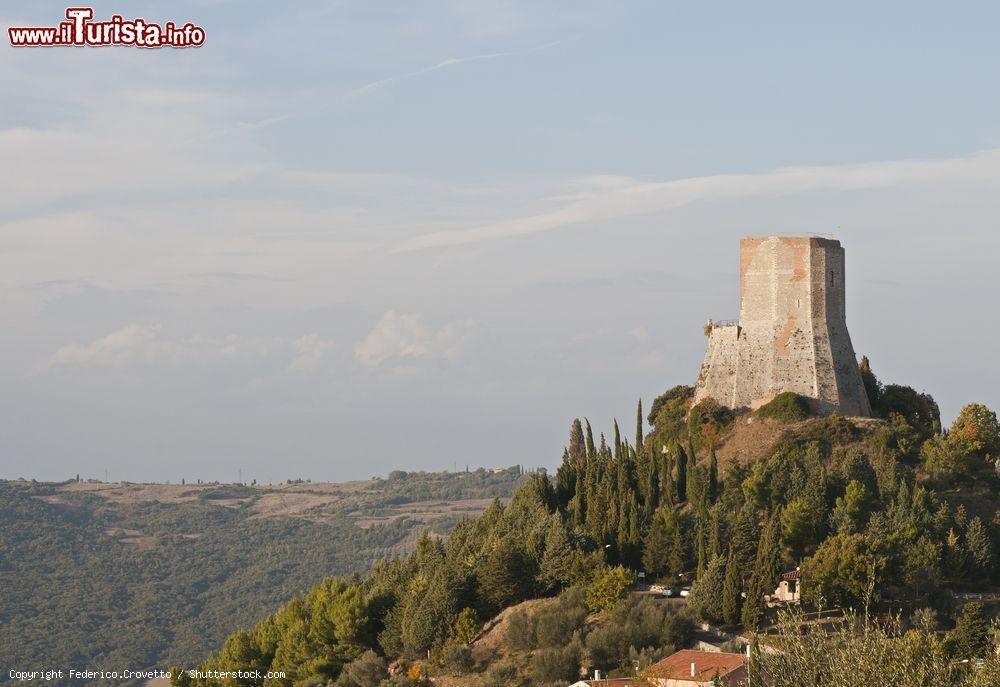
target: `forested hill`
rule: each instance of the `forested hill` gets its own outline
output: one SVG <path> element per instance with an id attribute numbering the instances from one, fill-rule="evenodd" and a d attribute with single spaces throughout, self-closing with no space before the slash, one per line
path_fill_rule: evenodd
<path id="1" fill-rule="evenodd" d="M 465 473 L 392 473 L 387 479 L 323 485 L 299 481 L 273 486 L 202 484 L 198 485 L 0 482 L 0 665 L 10 667 L 145 669 L 174 664 L 195 665 L 238 627 L 251 625 L 296 594 L 301 594 L 328 575 L 365 574 L 377 559 L 411 550 L 420 529 L 443 535 L 461 518 L 477 514 L 498 498 L 506 499 L 524 478 L 519 468 Z"/>
<path id="2" fill-rule="evenodd" d="M 916 686 L 933 674 L 941 684 L 989 684 L 1000 675 L 994 658 L 987 671 L 973 674 L 974 658 L 992 657 L 996 641 L 987 622 L 995 607 L 963 603 L 957 592 L 974 591 L 988 601 L 998 580 L 1000 426 L 993 411 L 971 403 L 945 432 L 934 399 L 905 386 L 880 384 L 865 360 L 862 366 L 867 392 L 880 418 L 811 417 L 808 400 L 786 393 L 754 412 L 729 410 L 708 399 L 692 407 L 691 387 L 675 387 L 656 399 L 647 418 L 639 405 L 631 444 L 615 422 L 610 435 L 595 435 L 588 422 L 573 421 L 561 466 L 553 477 L 537 473 L 518 489 L 509 505 L 494 504 L 480 516 L 459 523 L 446 541 L 423 536 L 412 555 L 384 559 L 362 580 L 330 579 L 260 623 L 234 634 L 203 667 L 210 670 L 271 669 L 286 676 L 267 684 L 352 687 L 423 686 L 433 677 L 447 684 L 522 685 L 566 684 L 596 668 L 626 676 L 686 642 L 685 618 L 699 618 L 737 631 L 756 632 L 776 623 L 776 611 L 763 603 L 784 572 L 801 568 L 804 607 L 849 609 L 903 619 L 920 631 L 904 640 L 895 630 L 871 639 L 873 650 L 888 652 L 870 661 L 876 673 L 891 654 L 904 666 L 928 663 L 925 672 L 892 683 Z M 694 581 L 680 620 L 628 599 L 639 571 L 668 584 Z M 549 619 L 534 616 L 517 621 L 525 655 L 506 645 L 482 645 L 499 620 L 489 620 L 513 604 L 559 595 Z M 176 685 L 220 685 L 218 680 L 176 675 Z M 810 654 L 831 657 L 850 641 Z M 859 657 L 845 656 L 838 666 L 858 665 Z"/>

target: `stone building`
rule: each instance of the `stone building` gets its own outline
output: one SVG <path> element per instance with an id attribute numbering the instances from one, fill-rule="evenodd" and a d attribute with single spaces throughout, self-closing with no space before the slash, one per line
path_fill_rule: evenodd
<path id="1" fill-rule="evenodd" d="M 707 350 L 695 390 L 695 402 L 710 397 L 729 408 L 756 408 L 788 390 L 812 399 L 816 411 L 823 414 L 838 412 L 846 416 L 871 416 L 871 411 L 846 323 L 844 251 L 838 240 L 816 237 L 779 237 L 743 238 L 740 243 L 739 293 L 740 297 L 739 320 L 724 322 L 709 322 Z"/>

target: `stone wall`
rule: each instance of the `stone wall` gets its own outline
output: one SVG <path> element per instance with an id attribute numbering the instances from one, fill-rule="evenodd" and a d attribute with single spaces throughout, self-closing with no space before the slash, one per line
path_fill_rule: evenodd
<path id="1" fill-rule="evenodd" d="M 695 394 L 696 401 L 711 397 L 726 406 L 757 408 L 786 390 L 814 399 L 817 410 L 824 413 L 837 412 L 847 415 L 871 415 L 846 323 L 844 271 L 844 252 L 838 240 L 810 237 L 743 238 L 740 245 L 740 317 L 738 323 L 712 327 Z"/>

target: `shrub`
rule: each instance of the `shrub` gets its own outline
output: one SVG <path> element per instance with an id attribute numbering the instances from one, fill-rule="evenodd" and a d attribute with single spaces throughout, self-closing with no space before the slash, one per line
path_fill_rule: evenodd
<path id="1" fill-rule="evenodd" d="M 481 683 L 481 687 L 509 687 L 515 683 L 517 678 L 517 668 L 512 662 L 506 661 L 501 661 L 491 666 L 484 674 Z"/>
<path id="2" fill-rule="evenodd" d="M 860 432 L 854 424 L 839 414 L 833 414 L 825 417 L 812 419 L 801 426 L 787 429 L 781 438 L 772 449 L 772 453 L 789 452 L 799 452 L 811 444 L 817 444 L 823 456 L 829 456 L 834 446 L 849 444 L 859 438 Z"/>
<path id="3" fill-rule="evenodd" d="M 446 669 L 453 674 L 463 674 L 469 672 L 472 668 L 474 664 L 472 653 L 470 647 L 464 644 L 449 644 L 444 652 L 443 662 Z"/>
<path id="4" fill-rule="evenodd" d="M 337 681 L 338 687 L 379 687 L 383 680 L 389 677 L 385 660 L 373 651 L 369 650 L 353 661 L 345 666 Z"/>
<path id="5" fill-rule="evenodd" d="M 510 649 L 516 651 L 525 651 L 533 649 L 536 645 L 535 626 L 535 617 L 525 609 L 521 609 L 512 613 L 508 621 L 507 632 L 507 644 Z"/>
<path id="6" fill-rule="evenodd" d="M 541 647 L 546 647 L 566 645 L 571 639 L 574 632 L 583 627 L 588 612 L 584 606 L 565 605 L 561 603 L 554 603 L 539 612 L 536 618 L 535 630 L 536 646 Z"/>
<path id="7" fill-rule="evenodd" d="M 616 608 L 608 622 L 590 633 L 587 638 L 587 646 L 591 660 L 595 667 L 605 670 L 609 670 L 620 667 L 629 670 L 633 667 L 632 660 L 637 654 L 642 654 L 647 658 L 652 655 L 686 647 L 693 635 L 693 625 L 687 612 L 682 613 L 648 599 L 630 600 Z"/>
<path id="8" fill-rule="evenodd" d="M 783 392 L 766 404 L 757 409 L 755 414 L 759 417 L 772 419 L 788 423 L 801 421 L 807 419 L 811 414 L 810 402 L 807 398 L 793 392 Z"/>
<path id="9" fill-rule="evenodd" d="M 530 674 L 533 681 L 536 685 L 560 682 L 575 682 L 580 676 L 580 646 L 576 643 L 571 643 L 566 646 L 540 650 L 533 655 L 530 666 Z"/>
<path id="10" fill-rule="evenodd" d="M 698 448 L 714 446 L 716 439 L 727 430 L 734 420 L 735 416 L 732 410 L 720 404 L 712 398 L 706 398 L 691 408 L 688 417 L 688 432 L 691 439 Z"/>
<path id="11" fill-rule="evenodd" d="M 851 616 L 836 624 L 803 624 L 801 615 L 787 616 L 782 629 L 782 653 L 760 652 L 759 665 L 770 678 L 769 683 L 775 687 L 798 687 L 805 684 L 820 687 L 835 687 L 841 685 L 856 687 L 925 687 L 929 685 L 947 685 L 957 687 L 984 687 L 997 684 L 1000 679 L 1000 657 L 991 656 L 979 664 L 954 661 L 945 650 L 944 642 L 932 634 L 917 630 L 902 634 L 897 623 L 862 622 Z M 837 642 L 830 642 L 830 633 L 836 634 Z"/>

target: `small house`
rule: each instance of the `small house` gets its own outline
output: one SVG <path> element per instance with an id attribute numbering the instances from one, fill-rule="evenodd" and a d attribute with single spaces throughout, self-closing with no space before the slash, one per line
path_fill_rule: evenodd
<path id="1" fill-rule="evenodd" d="M 770 600 L 786 603 L 798 603 L 800 599 L 800 586 L 801 572 L 799 568 L 794 569 L 796 570 L 782 574 L 778 585 L 773 594 L 771 595 Z"/>

